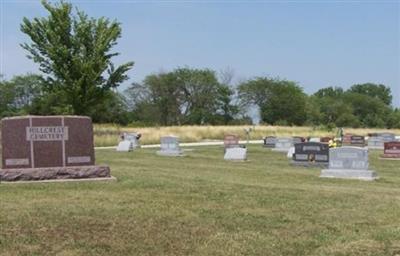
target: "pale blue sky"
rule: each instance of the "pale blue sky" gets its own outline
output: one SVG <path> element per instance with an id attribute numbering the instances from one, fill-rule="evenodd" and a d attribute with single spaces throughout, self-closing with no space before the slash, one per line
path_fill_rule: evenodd
<path id="1" fill-rule="evenodd" d="M 113 1 L 71 1 L 80 9 L 95 17 L 104 16 L 121 21 L 123 30 L 123 34 L 116 49 L 122 54 L 114 60 L 119 63 L 131 60 L 135 61 L 135 66 L 129 74 L 131 79 L 122 88 L 134 81 L 141 81 L 147 74 L 183 66 L 213 69 L 217 71 L 230 67 L 235 71 L 235 81 L 253 77 L 267 75 L 297 81 L 309 93 L 330 85 L 346 88 L 355 83 L 373 82 L 382 83 L 391 87 L 394 97 L 393 105 L 400 106 L 400 1 L 378 1 L 374 2 L 352 1 L 288 1 L 284 2 L 270 1 L 245 2 L 213 1 L 154 1 L 150 3 L 145 1 Z M 15 1 L 1 0 L 1 73 L 7 77 L 28 72 L 37 72 L 37 65 L 28 60 L 18 44 L 28 39 L 19 31 L 19 24 L 24 16 L 31 18 L 46 14 L 38 1 Z"/>

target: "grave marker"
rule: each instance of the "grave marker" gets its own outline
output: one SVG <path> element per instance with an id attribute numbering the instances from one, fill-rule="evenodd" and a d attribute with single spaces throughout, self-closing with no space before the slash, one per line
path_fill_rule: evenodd
<path id="1" fill-rule="evenodd" d="M 2 123 L 2 169 L 0 169 L 0 179 L 9 181 L 24 180 L 59 179 L 105 177 L 110 177 L 110 171 L 108 166 L 94 166 L 95 160 L 93 142 L 93 129 L 90 117 L 72 116 L 24 116 L 22 117 L 3 118 Z"/>
<path id="2" fill-rule="evenodd" d="M 328 169 L 322 169 L 320 177 L 333 178 L 358 179 L 365 180 L 373 180 L 377 178 L 375 171 L 369 170 L 368 153 L 368 149 L 364 148 L 357 147 L 343 146 L 345 147 L 333 148 L 329 149 L 329 165 Z"/>
<path id="3" fill-rule="evenodd" d="M 165 136 L 161 137 L 161 146 L 160 144 L 161 149 L 155 153 L 159 154 L 157 155 L 166 156 L 183 156 L 183 152 L 180 148 L 179 143 L 179 139 L 177 136 L 173 136 L 171 135 L 169 136 Z"/>
<path id="4" fill-rule="evenodd" d="M 329 148 L 327 144 L 315 142 L 307 142 L 295 144 L 295 152 L 294 152 L 292 164 L 296 165 L 309 166 L 314 166 L 318 165 L 327 166 L 329 162 Z"/>
<path id="5" fill-rule="evenodd" d="M 383 154 L 379 157 L 383 159 L 400 160 L 400 141 L 394 141 L 390 142 L 385 142 L 384 145 L 384 154 Z"/>
<path id="6" fill-rule="evenodd" d="M 276 147 L 272 149 L 273 151 L 282 152 L 288 152 L 289 150 L 293 145 L 293 138 L 277 138 L 275 146 Z"/>
<path id="7" fill-rule="evenodd" d="M 264 141 L 264 142 L 263 146 L 267 148 L 275 148 L 275 146 L 277 139 L 275 136 L 268 136 L 263 139 Z"/>
<path id="8" fill-rule="evenodd" d="M 123 133 L 122 137 L 121 135 L 122 141 L 119 142 L 119 143 L 116 150 L 120 152 L 128 152 L 140 147 L 139 138 L 140 138 L 140 134 L 136 133 Z"/>
<path id="9" fill-rule="evenodd" d="M 352 135 L 350 139 L 350 145 L 356 147 L 364 147 L 365 145 L 365 137 L 363 136 L 356 135 Z"/>
<path id="10" fill-rule="evenodd" d="M 232 148 L 227 148 L 225 154 L 224 153 L 224 158 L 225 160 L 240 161 L 245 161 L 247 158 L 247 148 L 239 147 L 234 147 Z"/>
<path id="11" fill-rule="evenodd" d="M 239 147 L 239 137 L 236 135 L 232 134 L 228 134 L 224 136 L 224 146 L 225 150 L 226 148 Z"/>
<path id="12" fill-rule="evenodd" d="M 368 148 L 371 149 L 384 149 L 384 143 L 387 142 L 396 141 L 395 135 L 392 133 L 377 133 L 376 136 L 369 137 L 368 142 Z"/>

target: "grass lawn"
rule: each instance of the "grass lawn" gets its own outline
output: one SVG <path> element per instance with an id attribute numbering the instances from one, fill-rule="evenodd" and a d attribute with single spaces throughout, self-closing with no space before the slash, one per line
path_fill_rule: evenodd
<path id="1" fill-rule="evenodd" d="M 373 182 L 319 178 L 320 168 L 291 167 L 285 154 L 272 152 L 254 144 L 249 149 L 249 161 L 240 163 L 224 162 L 222 147 L 199 147 L 185 157 L 173 158 L 157 156 L 154 150 L 144 149 L 131 153 L 118 153 L 111 150 L 97 150 L 97 163 L 110 165 L 113 176 L 118 178 L 118 182 L 88 182 L 37 184 L 0 184 L 0 255 L 319 255 L 400 255 L 400 161 L 384 161 L 378 159 L 379 150 L 370 152 L 370 168 L 377 171 L 381 179 Z"/>

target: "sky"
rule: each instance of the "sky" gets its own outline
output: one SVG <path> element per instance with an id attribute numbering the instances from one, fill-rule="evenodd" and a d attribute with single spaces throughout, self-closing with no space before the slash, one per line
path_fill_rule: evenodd
<path id="1" fill-rule="evenodd" d="M 110 1 L 80 1 L 71 2 L 81 10 L 94 17 L 104 16 L 122 23 L 122 36 L 114 50 L 121 53 L 114 60 L 118 64 L 134 60 L 135 66 L 129 73 L 130 79 L 122 85 L 121 89 L 126 88 L 131 82 L 141 82 L 146 75 L 162 71 L 169 71 L 179 67 L 208 68 L 218 71 L 230 69 L 234 71 L 234 83 L 259 76 L 277 77 L 295 81 L 308 93 L 313 93 L 322 87 L 335 86 L 347 88 L 354 84 L 367 82 L 380 83 L 390 87 L 394 96 L 393 105 L 400 108 L 400 1 L 227 1 L 136 1 L 122 0 Z M 1 20 L 0 72 L 7 78 L 29 72 L 38 73 L 38 66 L 26 57 L 26 52 L 18 45 L 29 40 L 19 29 L 23 17 L 30 18 L 47 15 L 39 1 L 0 0 L 1 12 Z"/>

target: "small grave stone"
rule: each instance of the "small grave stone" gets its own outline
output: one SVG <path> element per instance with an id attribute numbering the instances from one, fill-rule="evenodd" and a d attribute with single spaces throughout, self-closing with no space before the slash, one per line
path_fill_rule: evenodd
<path id="1" fill-rule="evenodd" d="M 264 141 L 264 142 L 263 146 L 267 148 L 275 148 L 275 146 L 277 139 L 275 136 L 268 136 L 263 139 Z"/>
<path id="2" fill-rule="evenodd" d="M 232 148 L 227 148 L 225 152 L 224 157 L 225 160 L 240 161 L 245 161 L 247 158 L 247 148 L 239 147 L 236 147 Z"/>
<path id="3" fill-rule="evenodd" d="M 294 144 L 305 142 L 305 138 L 296 136 L 294 136 L 293 138 L 292 136 L 293 141 L 293 145 Z"/>
<path id="4" fill-rule="evenodd" d="M 239 147 L 239 137 L 237 135 L 231 134 L 229 134 L 224 136 L 224 146 L 225 150 L 226 148 Z"/>
<path id="5" fill-rule="evenodd" d="M 309 142 L 321 142 L 320 139 L 320 138 L 313 137 L 309 139 Z"/>
<path id="6" fill-rule="evenodd" d="M 350 141 L 350 145 L 356 147 L 364 147 L 365 145 L 365 137 L 363 136 L 356 135 L 352 135 Z"/>
<path id="7" fill-rule="evenodd" d="M 329 165 L 328 169 L 322 169 L 320 177 L 331 178 L 359 179 L 362 180 L 373 180 L 377 178 L 376 172 L 368 169 L 369 165 L 368 158 L 368 149 L 364 148 L 357 147 L 343 146 L 345 147 L 333 148 L 329 149 Z"/>
<path id="8" fill-rule="evenodd" d="M 383 159 L 400 160 L 400 141 L 393 141 L 391 142 L 385 142 L 384 145 L 384 155 L 383 153 L 380 157 Z"/>
<path id="9" fill-rule="evenodd" d="M 287 158 L 292 159 L 295 152 L 295 147 L 293 146 L 291 147 L 290 147 L 287 153 Z"/>
<path id="10" fill-rule="evenodd" d="M 301 143 L 295 144 L 295 152 L 294 152 L 292 164 L 296 165 L 307 166 L 328 166 L 329 160 L 329 147 L 326 143 L 310 142 Z"/>
<path id="11" fill-rule="evenodd" d="M 161 149 L 155 153 L 159 154 L 157 155 L 166 156 L 183 156 L 183 152 L 180 148 L 179 143 L 179 138 L 175 136 L 163 136 L 165 137 L 161 137 Z"/>
<path id="12" fill-rule="evenodd" d="M 23 116 L 2 119 L 2 169 L 0 169 L 0 179 L 4 181 L 34 180 L 57 179 L 70 179 L 110 177 L 110 170 L 108 166 L 95 166 L 95 161 L 93 141 L 93 129 L 90 117 L 74 116 Z"/>
<path id="13" fill-rule="evenodd" d="M 119 143 L 116 150 L 120 152 L 128 152 L 140 147 L 139 141 L 140 135 L 137 133 L 125 133 L 121 136 L 122 140 Z"/>
<path id="14" fill-rule="evenodd" d="M 371 149 L 384 149 L 384 143 L 387 142 L 396 141 L 395 135 L 392 133 L 377 133 L 376 136 L 369 137 L 368 142 L 368 148 Z"/>
<path id="15" fill-rule="evenodd" d="M 354 135 L 350 134 L 345 134 L 343 137 L 343 139 L 342 144 L 345 145 L 350 145 L 351 143 L 351 137 Z"/>
<path id="16" fill-rule="evenodd" d="M 277 138 L 275 146 L 276 147 L 272 149 L 273 151 L 282 152 L 288 152 L 291 147 L 293 147 L 293 139 L 291 138 Z"/>

